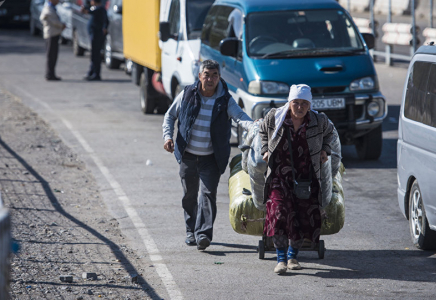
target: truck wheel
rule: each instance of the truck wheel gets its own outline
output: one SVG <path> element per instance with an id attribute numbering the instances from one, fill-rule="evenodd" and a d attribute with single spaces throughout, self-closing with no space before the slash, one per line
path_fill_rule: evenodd
<path id="1" fill-rule="evenodd" d="M 431 230 L 425 213 L 424 205 L 418 182 L 416 179 L 413 184 L 410 192 L 409 201 L 409 225 L 412 241 L 417 248 L 425 250 L 431 250 L 436 249 L 436 231 Z"/>
<path id="2" fill-rule="evenodd" d="M 382 133 L 382 124 L 365 135 L 359 138 L 355 142 L 355 146 L 357 153 L 358 157 L 363 160 L 376 160 L 380 157 L 382 150 L 382 140 L 383 142 Z"/>
<path id="3" fill-rule="evenodd" d="M 133 83 L 139 86 L 140 84 L 141 75 L 143 72 L 143 67 L 134 62 L 132 64 L 131 79 Z"/>
<path id="4" fill-rule="evenodd" d="M 121 61 L 120 61 L 117 59 L 113 58 L 112 54 L 111 39 L 110 35 L 107 35 L 106 37 L 105 48 L 104 54 L 105 64 L 108 69 L 117 69 L 120 67 Z"/>
<path id="5" fill-rule="evenodd" d="M 83 56 L 85 51 L 85 49 L 80 46 L 79 43 L 78 38 L 78 34 L 76 30 L 73 33 L 73 52 L 75 56 Z"/>
<path id="6" fill-rule="evenodd" d="M 140 99 L 141 109 L 144 114 L 151 114 L 154 112 L 155 106 L 155 99 L 151 97 L 148 93 L 148 79 L 146 75 L 146 72 L 142 72 L 140 79 Z"/>

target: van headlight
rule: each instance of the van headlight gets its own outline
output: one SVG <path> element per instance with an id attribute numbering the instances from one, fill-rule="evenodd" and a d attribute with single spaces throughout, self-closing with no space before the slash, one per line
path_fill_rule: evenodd
<path id="1" fill-rule="evenodd" d="M 249 84 L 248 88 L 248 92 L 252 94 L 288 94 L 289 92 L 289 85 L 285 83 L 269 81 L 251 81 Z"/>
<path id="2" fill-rule="evenodd" d="M 367 107 L 367 112 L 369 116 L 373 117 L 377 115 L 380 111 L 380 106 L 378 102 L 372 101 L 374 102 L 370 102 Z"/>
<path id="3" fill-rule="evenodd" d="M 373 78 L 371 77 L 366 77 L 359 79 L 352 81 L 349 87 L 351 91 L 366 90 L 371 90 L 375 89 L 376 86 Z"/>

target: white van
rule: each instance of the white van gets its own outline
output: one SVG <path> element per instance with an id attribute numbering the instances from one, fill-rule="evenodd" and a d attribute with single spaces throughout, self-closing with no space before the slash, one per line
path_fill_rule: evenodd
<path id="1" fill-rule="evenodd" d="M 400 112 L 398 133 L 397 156 L 398 198 L 400 208 L 404 215 L 409 221 L 411 237 L 416 247 L 422 249 L 436 249 L 436 188 L 436 141 L 436 46 L 422 46 L 417 51 L 410 64 L 404 89 Z"/>

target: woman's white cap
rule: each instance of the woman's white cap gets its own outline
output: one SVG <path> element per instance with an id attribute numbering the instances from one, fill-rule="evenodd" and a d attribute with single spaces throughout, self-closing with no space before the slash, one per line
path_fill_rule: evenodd
<path id="1" fill-rule="evenodd" d="M 293 85 L 291 86 L 288 98 L 288 102 L 289 102 L 296 99 L 302 99 L 312 103 L 312 98 L 311 89 L 308 85 L 304 84 L 299 84 L 297 85 Z"/>

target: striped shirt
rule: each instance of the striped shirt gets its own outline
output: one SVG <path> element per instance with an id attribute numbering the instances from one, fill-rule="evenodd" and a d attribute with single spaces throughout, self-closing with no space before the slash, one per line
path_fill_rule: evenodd
<path id="1" fill-rule="evenodd" d="M 191 137 L 187 146 L 186 149 L 187 152 L 197 155 L 208 155 L 213 154 L 213 149 L 210 132 L 210 128 L 213 108 L 217 97 L 217 93 L 210 97 L 206 97 L 200 94 L 201 100 L 201 107 L 198 115 L 192 128 Z"/>

